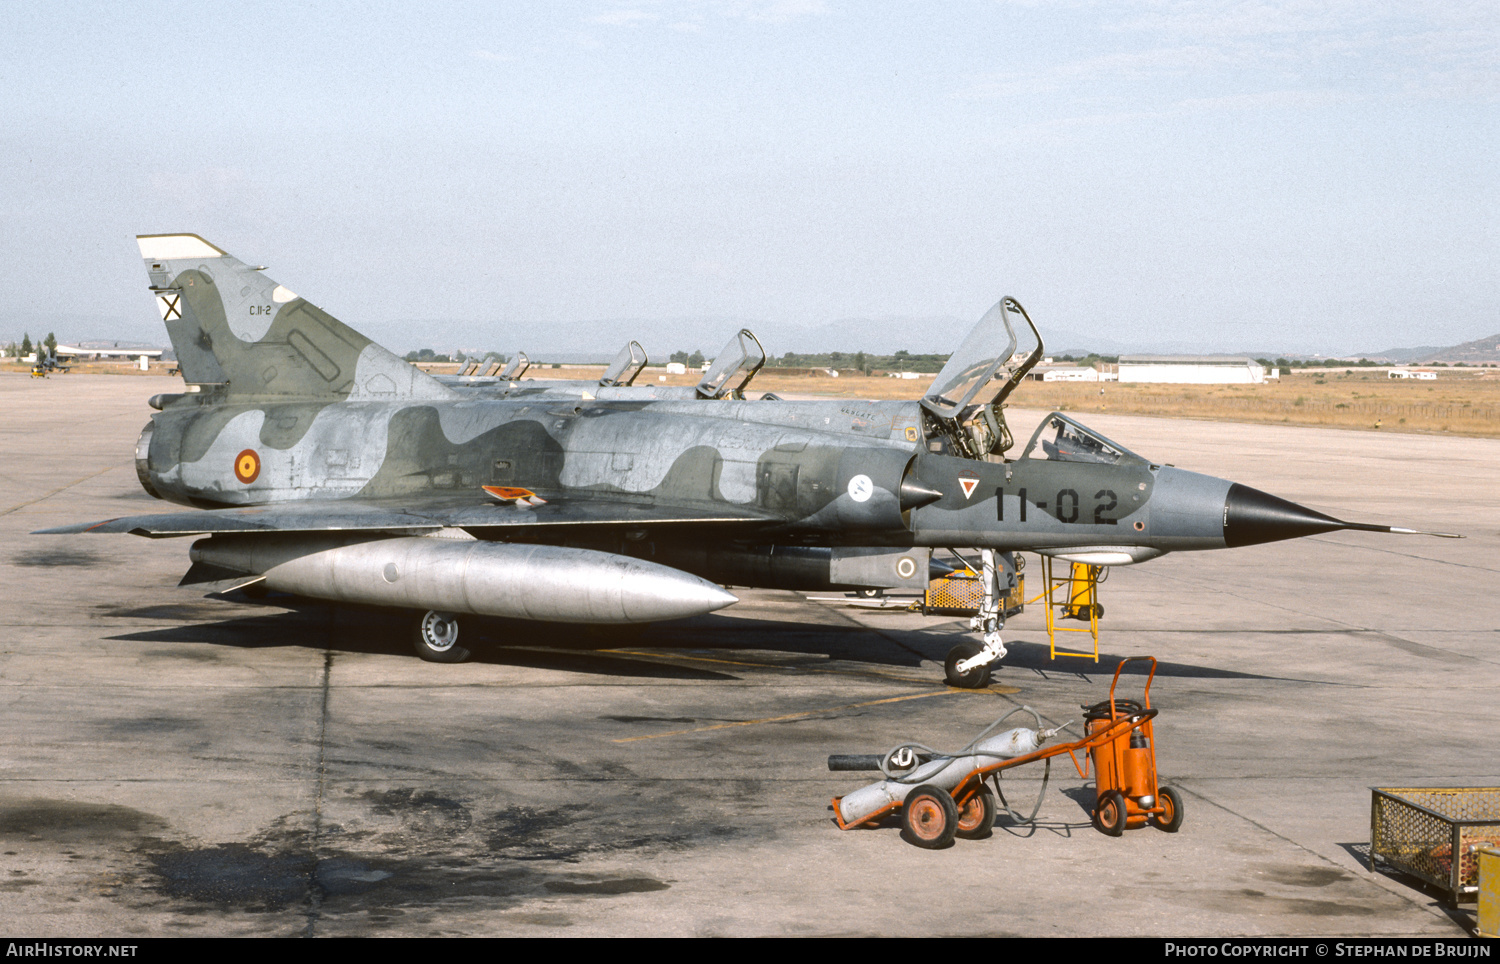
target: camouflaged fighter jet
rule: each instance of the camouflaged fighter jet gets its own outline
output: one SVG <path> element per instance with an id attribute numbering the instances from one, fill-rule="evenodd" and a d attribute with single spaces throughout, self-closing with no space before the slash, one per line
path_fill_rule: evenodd
<path id="1" fill-rule="evenodd" d="M 416 650 L 424 659 L 456 663 L 469 654 L 459 632 L 467 615 L 486 615 L 572 623 L 641 623 L 712 612 L 737 601 L 722 585 L 804 589 L 926 587 L 932 548 L 980 548 L 986 601 L 974 625 L 984 644 L 966 641 L 948 655 L 948 678 L 959 685 L 981 686 L 1004 653 L 998 609 L 1021 549 L 1098 565 L 1135 564 L 1169 552 L 1240 546 L 1335 530 L 1411 531 L 1342 521 L 1245 486 L 1153 463 L 1058 412 L 1048 417 L 1015 460 L 1002 402 L 1041 355 L 1041 339 L 1021 305 L 1006 297 L 981 319 L 919 402 L 534 397 L 483 398 L 441 383 L 195 234 L 139 237 L 154 297 L 179 359 L 186 391 L 152 398 L 155 413 L 136 444 L 137 475 L 150 495 L 194 507 L 192 511 L 133 516 L 45 531 L 131 533 L 155 538 L 195 535 L 186 583 L 235 578 L 241 587 L 410 611 Z M 1019 357 L 1013 317 L 1029 325 L 1037 346 Z"/>

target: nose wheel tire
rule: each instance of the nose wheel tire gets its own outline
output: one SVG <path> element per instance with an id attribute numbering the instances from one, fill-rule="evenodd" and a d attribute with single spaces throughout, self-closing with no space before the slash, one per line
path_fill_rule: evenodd
<path id="1" fill-rule="evenodd" d="M 959 822 L 959 811 L 951 795 L 944 789 L 930 785 L 922 785 L 911 791 L 906 800 L 902 815 L 903 830 L 908 841 L 923 849 L 940 849 L 952 845 Z"/>
<path id="2" fill-rule="evenodd" d="M 1099 798 L 1093 816 L 1093 825 L 1099 832 L 1116 837 L 1121 836 L 1125 828 L 1128 815 L 1125 797 L 1118 791 L 1110 791 Z"/>
<path id="3" fill-rule="evenodd" d="M 1170 787 L 1160 787 L 1158 791 L 1158 802 L 1162 809 L 1162 813 L 1153 815 L 1153 822 L 1157 828 L 1173 834 L 1179 830 L 1184 816 L 1183 803 L 1181 798 L 1177 791 Z"/>
<path id="4" fill-rule="evenodd" d="M 986 786 L 981 785 L 978 791 L 959 808 L 956 836 L 967 839 L 982 839 L 990 836 L 996 817 L 996 802 L 993 792 Z"/>
<path id="5" fill-rule="evenodd" d="M 990 681 L 990 665 L 977 666 L 961 674 L 956 667 L 958 662 L 972 658 L 982 652 L 983 647 L 973 641 L 965 641 L 953 647 L 949 652 L 945 661 L 945 676 L 948 684 L 955 687 L 977 689 L 985 687 Z"/>
<path id="6" fill-rule="evenodd" d="M 454 614 L 428 611 L 415 622 L 414 647 L 418 656 L 423 660 L 442 663 L 459 663 L 468 659 L 471 651 L 458 644 L 459 634 L 459 622 Z"/>

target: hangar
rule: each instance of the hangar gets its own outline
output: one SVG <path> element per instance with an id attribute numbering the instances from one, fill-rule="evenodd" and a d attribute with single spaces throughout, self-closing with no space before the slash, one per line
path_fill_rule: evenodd
<path id="1" fill-rule="evenodd" d="M 1230 356 L 1200 356 L 1135 355 L 1119 357 L 1118 382 L 1128 383 L 1257 384 L 1280 376 L 1275 368 L 1268 374 L 1266 368 L 1248 357 Z"/>

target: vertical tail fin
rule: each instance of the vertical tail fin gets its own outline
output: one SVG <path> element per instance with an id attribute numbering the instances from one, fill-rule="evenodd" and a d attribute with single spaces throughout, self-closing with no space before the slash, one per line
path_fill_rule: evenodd
<path id="1" fill-rule="evenodd" d="M 226 394 L 240 396 L 283 396 L 369 400 L 455 397 L 453 391 L 265 275 L 262 269 L 248 266 L 195 234 L 139 235 L 137 239 L 156 299 L 186 383 L 223 384 Z"/>

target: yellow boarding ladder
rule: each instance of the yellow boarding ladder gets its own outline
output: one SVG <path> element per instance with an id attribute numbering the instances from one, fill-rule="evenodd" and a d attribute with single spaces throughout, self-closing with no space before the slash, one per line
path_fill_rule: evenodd
<path id="1" fill-rule="evenodd" d="M 1053 558 L 1042 556 L 1044 592 L 1027 601 L 1028 605 L 1044 598 L 1051 658 L 1056 659 L 1059 655 L 1092 658 L 1096 663 L 1099 659 L 1099 620 L 1103 613 L 1103 607 L 1098 602 L 1098 586 L 1106 574 L 1104 567 L 1074 562 L 1065 575 L 1055 575 Z M 1093 645 L 1092 652 L 1076 652 L 1058 648 L 1057 637 L 1058 633 L 1090 633 Z M 1064 618 L 1088 621 L 1088 628 L 1058 626 L 1058 620 Z"/>

